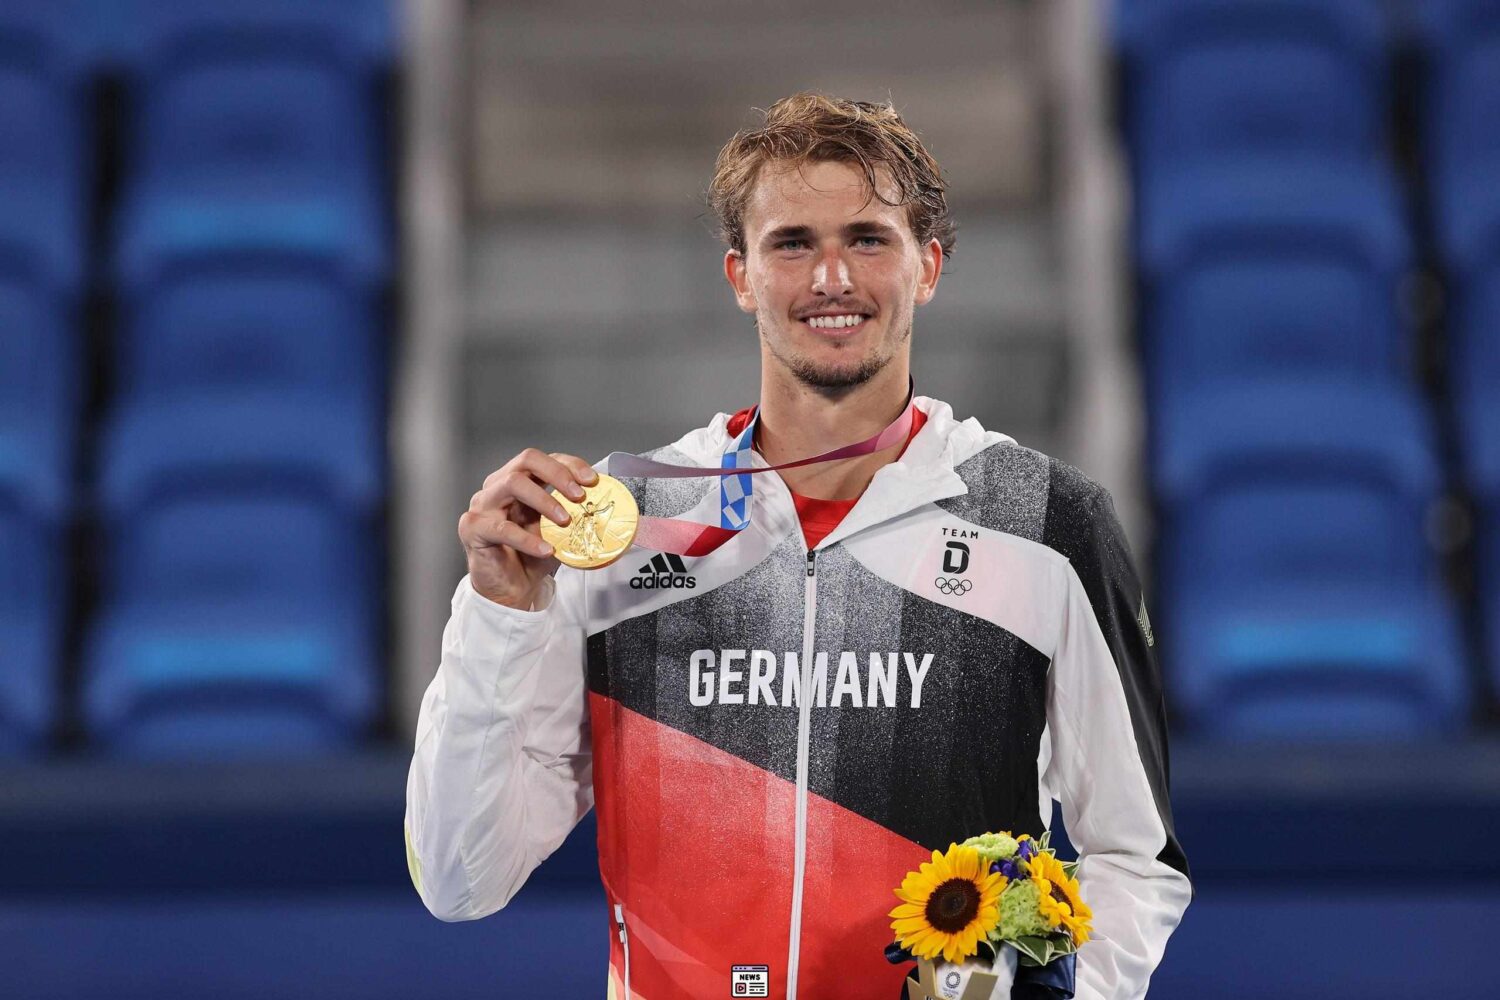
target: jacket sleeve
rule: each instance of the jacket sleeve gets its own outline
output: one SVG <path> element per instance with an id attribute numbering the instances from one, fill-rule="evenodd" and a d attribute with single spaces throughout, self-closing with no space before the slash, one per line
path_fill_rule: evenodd
<path id="1" fill-rule="evenodd" d="M 1050 673 L 1048 717 L 1052 749 L 1045 780 L 1059 795 L 1067 833 L 1079 855 L 1079 889 L 1093 913 L 1093 934 L 1078 952 L 1076 994 L 1079 1000 L 1129 1000 L 1145 996 L 1151 975 L 1192 896 L 1189 867 L 1175 836 L 1168 797 L 1168 752 L 1163 693 L 1149 621 L 1127 544 L 1107 492 L 1097 486 L 1059 518 L 1068 543 L 1059 547 L 1070 560 L 1065 567 L 1061 633 Z"/>
<path id="2" fill-rule="evenodd" d="M 429 911 L 444 921 L 476 920 L 504 907 L 593 805 L 584 650 L 585 620 L 579 572 L 563 565 L 538 598 L 538 610 L 520 611 L 493 602 L 475 592 L 467 575 L 459 583 L 443 635 L 440 664 L 421 704 L 406 791 L 405 831 L 408 865 L 413 883 Z"/>

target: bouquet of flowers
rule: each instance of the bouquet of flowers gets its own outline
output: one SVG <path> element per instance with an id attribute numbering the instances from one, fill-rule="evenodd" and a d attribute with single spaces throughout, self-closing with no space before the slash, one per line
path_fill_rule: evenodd
<path id="1" fill-rule="evenodd" d="M 901 903 L 890 914 L 896 939 L 885 952 L 892 963 L 918 961 L 918 981 L 908 983 L 908 1000 L 1006 1000 L 1020 968 L 1058 970 L 1053 964 L 1074 953 L 1090 936 L 1093 913 L 1082 898 L 1075 875 L 1076 863 L 1059 861 L 1049 845 L 1050 831 L 1038 841 L 1026 834 L 985 833 L 949 847 L 946 853 L 936 851 L 894 891 Z M 1036 977 L 1055 996 L 1071 998 L 1071 958 L 1066 974 Z"/>

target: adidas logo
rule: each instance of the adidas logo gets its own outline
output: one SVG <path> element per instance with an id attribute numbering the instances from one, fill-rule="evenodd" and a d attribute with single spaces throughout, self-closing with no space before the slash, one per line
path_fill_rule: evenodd
<path id="1" fill-rule="evenodd" d="M 687 568 L 681 557 L 675 554 L 658 554 L 649 562 L 641 567 L 630 581 L 629 586 L 633 589 L 694 589 L 696 585 L 696 578 L 687 574 Z"/>

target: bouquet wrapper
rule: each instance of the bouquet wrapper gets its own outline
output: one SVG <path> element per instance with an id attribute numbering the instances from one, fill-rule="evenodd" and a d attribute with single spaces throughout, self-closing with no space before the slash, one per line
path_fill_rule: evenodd
<path id="1" fill-rule="evenodd" d="M 955 963 L 942 960 L 919 960 L 917 968 L 918 980 L 907 982 L 907 1000 L 1010 1000 L 1016 974 L 1018 954 L 1013 947 L 1001 947 L 993 965 L 977 958 Z"/>
<path id="2" fill-rule="evenodd" d="M 957 966 L 940 960 L 936 962 L 919 960 L 915 973 L 918 978 L 906 980 L 900 1000 L 968 1000 L 972 997 L 1017 1000 L 1073 1000 L 1076 970 L 1076 955 L 1070 954 L 1056 958 L 1044 966 L 1016 965 L 1017 954 L 1013 948 L 1005 947 L 1001 949 L 1002 956 L 1009 953 L 1009 961 L 1003 962 L 1011 977 L 1007 986 L 1000 981 L 1007 973 L 1000 968 L 1003 960 L 998 960 L 994 969 L 981 961 L 970 960 Z M 968 967 L 970 974 L 966 979 L 961 971 L 959 981 L 948 986 L 949 993 L 945 993 L 944 972 L 956 968 L 961 970 Z M 995 976 L 996 980 L 985 993 L 985 974 Z M 981 974 L 977 977 L 971 974 L 976 971 Z"/>

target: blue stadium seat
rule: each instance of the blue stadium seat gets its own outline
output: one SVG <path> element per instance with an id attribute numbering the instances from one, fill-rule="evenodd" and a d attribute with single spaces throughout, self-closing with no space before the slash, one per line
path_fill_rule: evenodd
<path id="1" fill-rule="evenodd" d="M 1454 294 L 1454 304 L 1449 314 L 1450 380 L 1458 418 L 1458 434 L 1465 481 L 1475 495 L 1500 497 L 1500 246 L 1487 267 L 1471 271 L 1471 280 Z"/>
<path id="2" fill-rule="evenodd" d="M 273 183 L 211 195 L 167 183 L 156 190 L 140 187 L 128 196 L 119 216 L 115 239 L 114 276 L 123 297 L 130 301 L 141 288 L 158 282 L 184 263 L 225 254 L 256 255 L 268 260 L 296 257 L 334 258 L 351 282 L 373 286 L 384 280 L 390 268 L 390 240 L 375 193 L 353 179 L 347 186 L 335 183 L 323 191 Z"/>
<path id="3" fill-rule="evenodd" d="M 52 725 L 62 670 L 59 642 L 62 627 L 67 530 L 74 507 L 74 481 L 79 420 L 81 364 L 73 295 L 48 282 L 38 270 L 40 258 L 23 259 L 0 250 L 0 755 L 38 750 Z"/>
<path id="4" fill-rule="evenodd" d="M 175 0 L 133 0 L 130 30 L 124 50 L 132 99 L 131 180 L 118 221 L 117 266 L 126 285 L 145 280 L 159 258 L 214 251 L 227 235 L 238 244 L 347 255 L 347 268 L 366 275 L 382 276 L 389 267 L 389 223 L 382 212 L 384 172 L 381 111 L 375 89 L 376 73 L 390 57 L 392 15 L 388 3 L 282 0 L 204 4 Z"/>
<path id="5" fill-rule="evenodd" d="M 1478 605 L 1480 613 L 1482 652 L 1487 670 L 1491 697 L 1500 700 L 1500 488 L 1482 498 L 1478 523 L 1476 527 L 1478 567 Z"/>
<path id="6" fill-rule="evenodd" d="M 1194 415 L 1196 421 L 1178 418 L 1180 426 L 1196 426 L 1196 433 L 1182 435 L 1163 451 L 1156 483 L 1172 519 L 1189 515 L 1193 521 L 1178 552 L 1186 579 L 1194 579 L 1203 552 L 1212 551 L 1231 561 L 1222 568 L 1227 577 L 1310 574 L 1318 579 L 1421 578 L 1433 562 L 1422 528 L 1428 507 L 1441 488 L 1431 425 L 1415 394 L 1383 383 L 1305 378 L 1248 380 L 1178 397 L 1172 405 Z M 1230 513 L 1235 505 L 1220 494 L 1255 500 L 1261 491 L 1311 490 L 1293 512 L 1307 512 L 1296 521 L 1215 524 L 1202 505 L 1211 500 Z M 1372 497 L 1369 503 L 1340 495 L 1345 489 Z"/>
<path id="7" fill-rule="evenodd" d="M 92 629 L 86 654 L 82 712 L 92 741 L 111 754 L 138 757 L 262 757 L 317 752 L 355 745 L 363 738 L 376 710 L 375 657 L 368 617 L 340 600 L 304 595 L 302 600 L 166 602 L 134 599 L 107 608 Z"/>
<path id="8" fill-rule="evenodd" d="M 70 297 L 22 277 L 6 266 L 6 257 L 0 253 L 0 496 L 9 497 L 11 505 L 38 523 L 59 526 L 73 511 L 74 460 L 80 416 L 82 363 L 75 314 Z"/>
<path id="9" fill-rule="evenodd" d="M 242 493 L 306 493 L 356 516 L 368 515 L 380 500 L 384 468 L 378 428 L 337 398 L 330 398 L 315 389 L 300 396 L 287 391 L 245 391 L 229 395 L 215 392 L 177 398 L 161 405 L 132 408 L 116 413 L 102 437 L 100 451 L 100 500 L 114 516 L 128 516 L 154 503 L 201 490 Z"/>
<path id="10" fill-rule="evenodd" d="M 1467 689 L 1458 621 L 1450 601 L 1437 588 L 1412 585 L 1316 587 L 1289 580 L 1244 591 L 1191 596 L 1174 610 L 1175 627 L 1168 631 L 1174 647 L 1173 695 L 1199 734 L 1226 740 L 1286 739 L 1305 741 L 1348 739 L 1443 738 L 1464 727 L 1467 720 Z"/>
<path id="11" fill-rule="evenodd" d="M 348 64 L 362 66 L 390 63 L 397 48 L 399 4 L 392 0 L 216 0 L 210 5 L 191 0 L 118 0 L 117 47 L 134 60 L 148 59 L 165 51 L 205 45 L 230 51 L 262 49 L 279 52 L 336 52 Z"/>
<path id="12" fill-rule="evenodd" d="M 374 290 L 343 272 L 334 260 L 288 253 L 242 254 L 223 252 L 181 262 L 128 299 L 117 343 L 119 408 L 152 407 L 186 394 L 237 393 L 250 389 L 307 394 L 313 390 L 356 407 L 374 426 L 383 422 L 385 350 Z"/>
<path id="13" fill-rule="evenodd" d="M 1373 736 L 1438 732 L 1463 718 L 1467 699 L 1457 621 L 1424 536 L 1426 514 L 1441 485 L 1428 422 L 1412 393 L 1381 382 L 1303 379 L 1247 382 L 1177 398 L 1172 405 L 1191 413 L 1200 432 L 1180 438 L 1162 452 L 1157 483 L 1166 510 L 1161 583 L 1172 613 L 1168 623 L 1176 695 L 1195 721 L 1229 736 Z M 1174 416 L 1176 426 L 1193 427 L 1193 421 Z"/>
<path id="14" fill-rule="evenodd" d="M 94 4 L 85 0 L 8 0 L 0 6 L 0 668 L 0 755 L 40 751 L 53 725 L 62 672 L 60 646 L 66 597 L 67 524 L 72 513 L 82 367 L 77 325 L 85 268 L 85 244 L 93 153 L 89 139 L 90 87 L 97 37 Z"/>
<path id="15" fill-rule="evenodd" d="M 62 568 L 67 549 L 63 532 L 18 510 L 4 495 L 0 495 L 0 668 L 0 757 L 30 754 L 42 749 L 55 718 L 57 694 L 61 681 L 60 658 L 65 575 Z"/>
<path id="16" fill-rule="evenodd" d="M 1493 180 L 1500 168 L 1500 130 L 1494 125 L 1500 112 L 1500 0 L 1425 0 L 1413 5 L 1425 49 L 1424 98 L 1421 110 L 1429 185 L 1433 195 L 1439 244 L 1451 267 L 1462 272 L 1495 253 L 1500 241 L 1500 190 Z"/>
<path id="17" fill-rule="evenodd" d="M 1478 518 L 1475 526 L 1480 615 L 1486 647 L 1486 657 L 1496 697 L 1500 697 L 1500 247 L 1485 266 L 1470 269 L 1468 284 L 1457 290 L 1449 316 L 1450 368 L 1462 470 L 1466 488 L 1475 501 Z"/>
<path id="18" fill-rule="evenodd" d="M 1341 376 L 1404 380 L 1412 375 L 1413 345 L 1402 329 L 1396 298 L 1399 281 L 1409 265 L 1410 251 L 1401 205 L 1389 176 L 1377 170 L 1343 171 L 1320 161 L 1290 158 L 1282 160 L 1247 159 L 1233 165 L 1171 171 L 1152 183 L 1159 191 L 1141 221 L 1141 254 L 1144 369 L 1153 410 L 1153 437 L 1172 437 L 1170 397 L 1216 382 L 1249 377 Z"/>
<path id="19" fill-rule="evenodd" d="M 1476 530 L 1480 614 L 1493 687 L 1500 694 L 1500 187 L 1494 179 L 1500 175 L 1500 4 L 1500 0 L 1426 0 L 1413 6 L 1424 52 L 1421 116 L 1427 180 L 1433 205 L 1438 248 L 1446 267 L 1449 289 L 1449 359 L 1464 479 L 1479 508 Z"/>
<path id="20" fill-rule="evenodd" d="M 120 754 L 271 753 L 347 744 L 360 737 L 375 708 L 377 612 L 383 556 L 375 527 L 383 473 L 378 426 L 345 399 L 314 387 L 304 392 L 207 390 L 116 412 L 101 444 L 100 500 L 112 533 L 106 557 L 103 611 L 90 633 L 84 689 L 85 720 L 93 737 Z"/>
<path id="21" fill-rule="evenodd" d="M 1390 88 L 1385 50 L 1389 28 L 1378 0 L 1117 0 L 1117 33 L 1126 66 L 1126 116 L 1136 160 L 1148 175 L 1161 165 L 1266 152 L 1325 154 L 1338 159 L 1364 160 L 1381 147 Z"/>
<path id="22" fill-rule="evenodd" d="M 114 274 L 125 316 L 118 346 L 120 393 L 102 440 L 99 497 L 116 530 L 109 547 L 103 611 L 90 634 L 84 692 L 85 720 L 97 740 L 122 754 L 267 753 L 357 740 L 375 708 L 377 612 L 383 556 L 375 530 L 383 480 L 383 353 L 376 304 L 391 258 L 379 75 L 392 57 L 393 10 L 388 0 L 130 0 L 121 49 L 131 113 L 128 178 L 114 238 Z"/>
<path id="23" fill-rule="evenodd" d="M 92 4 L 78 0 L 9 0 L 0 6 L 0 193 L 0 246 L 23 247 L 40 268 L 69 288 L 77 288 L 83 269 L 87 198 L 92 175 L 92 149 L 87 139 L 88 85 L 93 53 Z"/>

